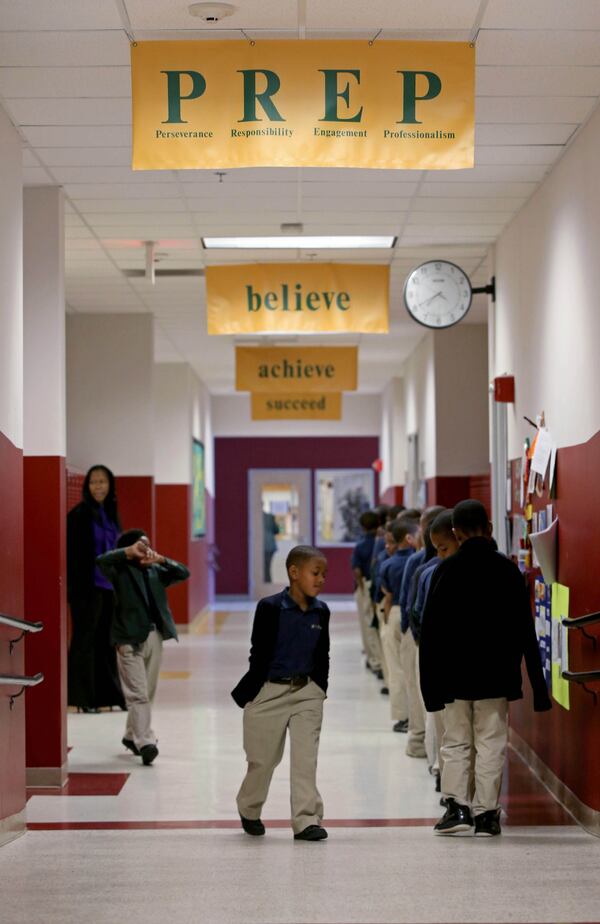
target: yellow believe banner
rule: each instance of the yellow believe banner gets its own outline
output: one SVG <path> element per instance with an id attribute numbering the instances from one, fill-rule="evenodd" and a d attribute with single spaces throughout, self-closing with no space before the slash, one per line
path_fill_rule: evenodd
<path id="1" fill-rule="evenodd" d="M 274 394 L 279 390 L 283 393 L 310 393 L 350 391 L 357 389 L 357 347 L 316 347 L 284 348 L 236 347 L 236 390 Z"/>
<path id="2" fill-rule="evenodd" d="M 263 166 L 397 168 L 425 170 L 471 168 L 474 162 L 474 93 L 475 49 L 466 43 L 443 42 L 355 41 L 217 41 L 148 41 L 131 44 L 133 120 L 133 170 L 211 169 Z"/>
<path id="3" fill-rule="evenodd" d="M 207 267 L 206 275 L 208 334 L 266 333 L 347 332 L 387 333 L 389 329 L 389 267 L 380 265 L 321 264 L 257 264 Z"/>
<path id="4" fill-rule="evenodd" d="M 336 420 L 342 419 L 342 397 L 340 393 L 304 394 L 280 394 L 276 392 L 271 394 L 261 393 L 255 393 L 251 395 L 251 419 L 256 420 L 311 419 Z"/>

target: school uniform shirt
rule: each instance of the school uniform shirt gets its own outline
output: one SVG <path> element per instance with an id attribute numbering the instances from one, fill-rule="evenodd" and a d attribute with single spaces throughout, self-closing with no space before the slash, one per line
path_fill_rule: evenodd
<path id="1" fill-rule="evenodd" d="M 403 577 L 408 561 L 413 558 L 415 554 L 414 549 L 410 548 L 399 549 L 389 558 L 385 564 L 385 570 L 381 579 L 382 587 L 385 587 L 386 591 L 392 593 L 392 605 L 398 605 L 399 603 Z"/>
<path id="2" fill-rule="evenodd" d="M 534 711 L 543 711 L 551 708 L 536 637 L 527 588 L 523 576 L 515 564 L 496 550 L 490 541 L 483 537 L 472 537 L 463 542 L 456 553 L 439 564 L 432 577 L 423 615 L 419 652 L 421 689 L 427 711 L 434 712 L 455 701 L 505 698 L 510 701 L 522 698 L 521 662 L 524 658 L 533 693 Z"/>
<path id="3" fill-rule="evenodd" d="M 351 569 L 359 568 L 363 576 L 366 580 L 370 580 L 371 576 L 371 562 L 373 555 L 373 551 L 376 537 L 374 533 L 370 533 L 363 536 L 356 544 L 353 550 L 351 564 Z"/>
<path id="4" fill-rule="evenodd" d="M 419 567 L 415 573 L 414 580 L 416 584 L 416 592 L 413 605 L 409 609 L 409 625 L 416 642 L 419 643 L 423 610 L 432 577 L 434 572 L 441 560 L 437 556 Z"/>
<path id="5" fill-rule="evenodd" d="M 383 566 L 391 559 L 384 547 L 375 557 L 372 571 L 373 577 L 372 576 L 371 596 L 375 603 L 381 602 L 383 595 L 381 585 L 381 578 L 383 571 Z"/>
<path id="6" fill-rule="evenodd" d="M 307 610 L 303 611 L 287 590 L 283 593 L 277 639 L 273 656 L 268 673 L 269 680 L 302 675 L 310 675 L 314 666 L 314 654 L 323 628 L 321 620 L 327 608 L 325 604 L 317 598 L 313 598 Z"/>
<path id="7" fill-rule="evenodd" d="M 425 560 L 425 549 L 421 549 L 409 558 L 406 564 L 402 578 L 402 582 L 400 590 L 399 603 L 401 610 L 401 630 L 404 634 L 409 628 L 409 617 L 407 604 L 413 576 L 415 571 Z"/>

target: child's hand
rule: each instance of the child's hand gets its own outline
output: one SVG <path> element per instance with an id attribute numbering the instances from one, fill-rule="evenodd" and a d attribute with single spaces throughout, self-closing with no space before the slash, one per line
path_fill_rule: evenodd
<path id="1" fill-rule="evenodd" d="M 144 567 L 148 567 L 154 564 L 164 564 L 165 560 L 164 556 L 161 555 L 150 548 L 146 546 L 146 553 L 144 558 L 140 560 L 140 564 Z"/>
<path id="2" fill-rule="evenodd" d="M 128 560 L 136 560 L 142 562 L 146 557 L 149 551 L 151 551 L 146 543 L 141 539 L 132 545 L 124 549 Z"/>

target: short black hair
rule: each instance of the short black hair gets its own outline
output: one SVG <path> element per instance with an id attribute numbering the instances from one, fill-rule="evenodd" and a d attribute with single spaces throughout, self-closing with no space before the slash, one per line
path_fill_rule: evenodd
<path id="1" fill-rule="evenodd" d="M 379 504 L 374 508 L 374 512 L 378 515 L 379 519 L 379 525 L 384 526 L 389 515 L 390 509 L 389 505 L 385 504 Z"/>
<path id="2" fill-rule="evenodd" d="M 400 517 L 419 520 L 423 512 L 419 509 L 414 507 L 412 508 L 406 508 L 401 511 Z"/>
<path id="3" fill-rule="evenodd" d="M 431 525 L 430 530 L 430 535 L 445 536 L 453 536 L 453 510 L 445 510 L 436 516 Z"/>
<path id="4" fill-rule="evenodd" d="M 452 523 L 453 527 L 460 529 L 465 535 L 470 536 L 482 534 L 486 533 L 489 525 L 489 518 L 486 510 L 483 504 L 479 501 L 472 499 L 468 499 L 458 503 L 454 508 L 452 516 Z"/>
<path id="5" fill-rule="evenodd" d="M 146 531 L 140 528 L 132 528 L 120 534 L 117 541 L 116 548 L 125 548 L 134 544 L 144 536 L 147 536 Z"/>
<path id="6" fill-rule="evenodd" d="M 399 544 L 403 542 L 408 535 L 415 535 L 419 530 L 419 525 L 417 521 L 409 517 L 404 519 L 404 516 L 395 521 L 392 527 L 391 531 L 395 541 Z"/>
<path id="7" fill-rule="evenodd" d="M 398 516 L 406 511 L 406 508 L 401 504 L 397 504 L 390 507 L 389 515 L 392 519 L 396 519 Z"/>
<path id="8" fill-rule="evenodd" d="M 318 558 L 326 561 L 326 557 L 323 552 L 314 546 L 306 545 L 298 545 L 291 549 L 287 556 L 285 565 L 288 573 L 292 565 L 299 566 L 313 558 Z"/>
<path id="9" fill-rule="evenodd" d="M 373 510 L 369 510 L 362 513 L 359 519 L 360 526 L 367 531 L 373 530 L 378 528 L 380 524 L 380 518 L 378 513 Z"/>
<path id="10" fill-rule="evenodd" d="M 438 515 L 446 510 L 445 506 L 435 505 L 427 508 L 423 511 L 422 520 L 424 531 L 429 529 L 431 525 Z"/>

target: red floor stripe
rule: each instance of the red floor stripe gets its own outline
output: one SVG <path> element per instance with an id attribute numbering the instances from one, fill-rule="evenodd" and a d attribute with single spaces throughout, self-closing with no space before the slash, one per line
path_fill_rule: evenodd
<path id="1" fill-rule="evenodd" d="M 192 820 L 170 821 L 108 821 L 28 823 L 27 828 L 32 831 L 51 830 L 139 830 L 240 829 L 240 821 L 233 819 L 226 820 Z M 404 819 L 326 819 L 323 824 L 332 828 L 379 827 L 430 827 L 439 819 L 415 818 Z M 265 821 L 266 828 L 290 828 L 289 820 L 278 819 Z"/>

